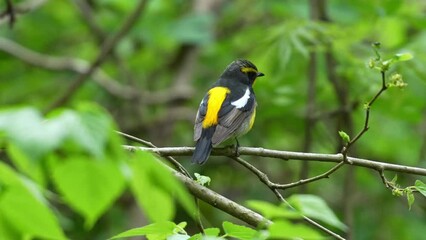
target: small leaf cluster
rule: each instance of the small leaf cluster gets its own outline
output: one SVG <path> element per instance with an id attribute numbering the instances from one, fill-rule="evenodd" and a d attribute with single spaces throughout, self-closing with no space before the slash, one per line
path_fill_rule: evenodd
<path id="1" fill-rule="evenodd" d="M 402 75 L 398 73 L 395 73 L 391 75 L 390 80 L 386 85 L 388 87 L 396 87 L 402 89 L 406 87 L 407 87 L 408 84 L 402 79 Z"/>
<path id="2" fill-rule="evenodd" d="M 396 54 L 390 58 L 388 59 L 383 59 L 379 52 L 381 45 L 381 44 L 377 42 L 372 44 L 373 49 L 376 56 L 376 57 L 370 59 L 368 63 L 368 67 L 372 69 L 375 69 L 381 72 L 387 72 L 392 64 L 394 64 L 400 62 L 411 60 L 414 56 L 410 53 L 402 53 Z"/>
<path id="3" fill-rule="evenodd" d="M 345 144 L 348 144 L 351 140 L 349 135 L 345 132 L 341 130 L 339 131 L 338 132 L 338 133 L 341 138 Z"/>
<path id="4" fill-rule="evenodd" d="M 224 231 L 224 235 L 220 235 L 220 228 L 210 228 L 204 229 L 204 234 L 199 233 L 191 236 L 184 230 L 187 224 L 186 222 L 182 222 L 178 224 L 168 221 L 164 222 L 158 222 L 151 224 L 138 228 L 131 229 L 115 236 L 109 239 L 117 239 L 141 236 L 146 236 L 150 240 L 161 240 L 165 239 L 172 240 L 200 240 L 204 239 L 215 240 L 222 240 L 228 238 L 226 237 L 237 239 L 247 240 L 256 239 L 265 239 L 265 237 L 257 236 L 262 233 L 251 228 L 244 226 L 231 223 L 227 221 L 223 222 L 222 226 Z"/>
<path id="5" fill-rule="evenodd" d="M 327 205 L 324 200 L 314 195 L 301 194 L 291 196 L 287 202 L 295 207 L 290 209 L 289 205 L 283 204 L 278 206 L 264 201 L 252 200 L 248 201 L 249 207 L 253 208 L 269 219 L 273 220 L 273 223 L 265 228 L 254 229 L 246 226 L 236 224 L 226 221 L 222 223 L 223 235 L 219 228 L 210 228 L 204 229 L 204 234 L 198 233 L 191 236 L 184 230 L 186 222 L 177 224 L 169 221 L 165 222 L 158 222 L 138 228 L 132 229 L 116 235 L 110 239 L 126 238 L 128 237 L 145 236 L 151 240 L 163 239 L 174 240 L 197 240 L 206 239 L 213 240 L 236 239 L 246 240 L 279 239 L 325 239 L 317 230 L 303 224 L 299 223 L 303 216 L 308 216 L 344 232 L 348 228 L 341 222 Z"/>
<path id="6" fill-rule="evenodd" d="M 414 194 L 415 192 L 419 192 L 421 194 L 425 197 L 426 197 L 426 184 L 421 181 L 422 180 L 417 180 L 415 181 L 415 185 L 402 188 L 396 183 L 397 179 L 397 174 L 388 184 L 392 190 L 392 195 L 400 197 L 406 195 L 407 201 L 410 210 L 415 200 L 415 196 Z"/>

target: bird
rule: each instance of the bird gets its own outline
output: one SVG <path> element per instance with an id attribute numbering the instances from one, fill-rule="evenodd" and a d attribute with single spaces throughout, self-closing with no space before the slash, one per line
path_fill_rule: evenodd
<path id="1" fill-rule="evenodd" d="M 217 146 L 230 138 L 235 138 L 236 142 L 236 152 L 238 153 L 239 143 L 237 137 L 247 133 L 252 127 L 255 119 L 257 102 L 253 88 L 253 84 L 258 77 L 264 76 L 251 61 L 243 59 L 237 59 L 229 64 L 219 78 L 208 90 L 201 102 L 198 109 L 195 120 L 193 137 L 196 142 L 192 158 L 192 163 L 203 164 L 206 162 L 210 155 L 212 148 Z"/>

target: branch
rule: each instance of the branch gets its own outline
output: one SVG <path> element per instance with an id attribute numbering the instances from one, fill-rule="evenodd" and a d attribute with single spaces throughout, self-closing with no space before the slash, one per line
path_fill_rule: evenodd
<path id="1" fill-rule="evenodd" d="M 88 61 L 81 59 L 69 57 L 59 57 L 42 54 L 34 51 L 18 44 L 6 38 L 0 37 L 0 50 L 9 54 L 31 65 L 55 71 L 71 71 L 82 75 L 90 69 L 90 64 Z M 184 99 L 191 93 L 184 91 L 172 91 L 173 89 L 162 90 L 155 92 L 149 92 L 142 89 L 136 89 L 131 86 L 121 84 L 116 80 L 112 78 L 105 72 L 102 69 L 98 68 L 92 74 L 93 81 L 106 90 L 110 94 L 123 99 L 131 99 L 138 98 L 143 99 L 144 103 L 149 104 L 161 104 L 171 102 L 180 99 Z"/>
<path id="2" fill-rule="evenodd" d="M 7 9 L 2 12 L 0 12 L 0 25 L 6 22 L 9 22 L 9 24 L 13 24 L 16 19 L 18 15 L 26 13 L 34 9 L 39 7 L 48 1 L 46 0 L 31 0 L 12 5 L 12 1 L 10 0 L 6 0 L 6 8 Z"/>
<path id="3" fill-rule="evenodd" d="M 346 154 L 348 150 L 363 134 L 368 131 L 369 127 L 369 121 L 370 111 L 371 107 L 378 98 L 387 88 L 385 78 L 385 71 L 382 70 L 381 73 L 382 82 L 382 86 L 380 90 L 377 93 L 365 106 L 366 109 L 364 126 L 362 130 L 350 141 L 343 147 L 342 154 L 346 155 Z"/>
<path id="4" fill-rule="evenodd" d="M 12 28 L 14 23 L 15 23 L 16 19 L 16 14 L 14 8 L 14 7 L 11 0 L 6 0 L 6 6 L 5 15 L 8 15 L 9 17 L 9 27 Z"/>
<path id="5" fill-rule="evenodd" d="M 152 148 L 157 148 L 154 144 L 150 142 L 136 137 L 119 131 L 116 131 L 118 134 L 128 139 L 139 143 Z M 191 175 L 189 173 L 177 160 L 170 156 L 164 156 L 165 159 L 175 166 L 175 168 L 179 170 L 180 172 L 181 173 L 190 178 L 191 178 Z"/>
<path id="6" fill-rule="evenodd" d="M 270 225 L 272 222 L 259 214 L 232 201 L 225 197 L 201 185 L 193 180 L 174 170 L 172 170 L 174 175 L 181 181 L 183 182 L 191 193 L 198 198 L 214 207 L 219 209 L 255 227 L 266 225 Z"/>
<path id="7" fill-rule="evenodd" d="M 277 197 L 280 201 L 284 203 L 291 209 L 297 211 L 289 202 L 287 202 L 278 190 L 278 189 L 282 189 L 282 185 L 274 183 L 269 180 L 267 175 L 246 161 L 239 157 L 229 157 L 231 158 L 239 163 L 248 169 L 258 177 L 260 181 L 264 183 Z M 302 218 L 308 223 L 322 231 L 327 234 L 336 238 L 337 239 L 344 240 L 344 238 L 323 226 L 310 218 L 302 214 Z"/>
<path id="8" fill-rule="evenodd" d="M 426 176 L 426 169 L 386 163 L 364 159 L 349 157 L 340 153 L 338 154 L 328 154 L 306 153 L 283 151 L 258 148 L 239 147 L 239 155 L 248 155 L 264 157 L 269 157 L 287 160 L 291 159 L 326 162 L 338 162 L 338 164 L 326 172 L 317 176 L 307 179 L 303 179 L 291 184 L 277 184 L 270 181 L 267 175 L 252 165 L 241 158 L 235 156 L 235 149 L 229 148 L 217 148 L 213 149 L 211 155 L 216 155 L 227 156 L 233 159 L 248 169 L 258 177 L 260 181 L 266 185 L 277 197 L 280 201 L 285 203 L 291 208 L 293 208 L 282 196 L 278 189 L 284 189 L 315 181 L 327 177 L 345 164 L 350 164 L 373 169 L 379 172 L 385 185 L 389 188 L 389 184 L 384 175 L 385 170 L 408 173 Z M 216 197 L 225 198 L 220 195 L 216 196 L 212 196 L 208 193 L 192 189 L 184 181 L 191 193 L 198 198 L 210 204 L 214 207 L 218 208 L 254 226 L 257 226 L 239 217 L 247 217 L 247 213 L 243 212 L 237 213 L 234 204 L 239 207 L 241 206 L 231 201 L 233 204 L 218 204 Z M 176 147 L 152 148 L 128 146 L 123 147 L 130 151 L 149 151 L 160 155 L 164 157 L 175 156 L 188 156 L 192 155 L 194 147 Z M 302 216 L 305 221 L 331 236 L 337 239 L 344 239 L 344 238 L 306 216 Z M 258 224 L 263 222 L 255 222 Z"/>
<path id="9" fill-rule="evenodd" d="M 8 39 L 0 37 L 0 50 L 5 52 L 31 65 L 55 71 L 71 71 L 82 75 L 90 69 L 90 63 L 87 61 L 82 59 L 67 57 L 58 57 L 41 54 L 24 47 Z M 122 85 L 117 81 L 112 78 L 102 70 L 98 68 L 93 72 L 92 76 L 93 80 L 111 94 L 125 99 L 132 99 L 139 95 L 138 91 L 129 86 Z"/>
<path id="10" fill-rule="evenodd" d="M 73 0 L 74 4 L 77 6 L 81 13 L 81 15 L 85 21 L 85 22 L 88 26 L 90 30 L 95 36 L 97 40 L 100 43 L 102 43 L 101 39 L 103 39 L 107 36 L 97 24 L 93 16 L 93 11 L 91 7 L 89 2 L 86 0 Z"/>
<path id="11" fill-rule="evenodd" d="M 309 183 L 325 178 L 329 178 L 330 175 L 336 171 L 346 163 L 343 160 L 336 165 L 327 171 L 321 174 L 314 177 L 309 178 L 305 179 L 301 179 L 295 182 L 287 184 L 279 184 L 277 187 L 280 189 L 286 189 L 302 185 Z"/>
<path id="12" fill-rule="evenodd" d="M 335 154 L 308 153 L 274 150 L 270 149 L 246 147 L 239 147 L 239 151 L 240 155 L 245 155 L 265 157 L 275 158 L 285 160 L 297 160 L 323 162 L 332 162 L 339 163 L 343 161 L 343 156 L 341 153 Z M 352 157 L 347 157 L 348 161 L 346 164 L 372 169 L 378 171 L 390 171 L 410 174 L 426 176 L 426 169 L 422 168 L 408 166 L 388 163 L 365 159 Z M 128 150 L 135 151 L 139 150 L 153 152 L 163 156 L 191 156 L 194 149 L 193 147 L 174 147 L 154 148 L 127 146 L 123 146 Z M 235 148 L 213 148 L 211 155 L 218 156 L 224 156 L 235 157 Z"/>
<path id="13" fill-rule="evenodd" d="M 169 167 L 170 170 L 174 176 L 184 183 L 193 196 L 211 205 L 212 206 L 221 210 L 255 227 L 269 225 L 273 223 L 261 215 L 232 201 L 225 197 L 201 185 L 189 177 L 189 173 L 185 170 L 181 173 Z M 154 146 L 151 142 L 143 140 L 133 136 L 117 131 L 117 133 L 129 139 L 140 143 L 144 145 Z M 170 161 L 175 162 L 176 160 L 169 156 L 165 156 L 166 159 Z M 136 150 L 136 147 L 127 147 L 128 150 L 132 151 Z M 159 149 L 157 148 L 151 148 L 154 149 Z"/>
<path id="14" fill-rule="evenodd" d="M 100 52 L 88 70 L 82 74 L 78 76 L 64 94 L 55 101 L 47 108 L 45 112 L 48 112 L 62 105 L 68 101 L 83 83 L 87 80 L 89 76 L 93 74 L 95 71 L 104 61 L 121 39 L 123 37 L 128 33 L 131 28 L 136 22 L 139 17 L 146 6 L 147 0 L 140 0 L 135 9 L 131 14 L 125 21 L 118 31 L 110 37 L 105 40 L 103 44 Z"/>

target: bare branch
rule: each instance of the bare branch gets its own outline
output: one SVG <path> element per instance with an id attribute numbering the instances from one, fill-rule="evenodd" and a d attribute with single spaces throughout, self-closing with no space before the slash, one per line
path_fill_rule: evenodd
<path id="1" fill-rule="evenodd" d="M 391 184 L 390 184 L 388 180 L 386 178 L 384 174 L 384 171 L 382 170 L 378 170 L 378 172 L 384 185 L 391 190 L 393 190 L 396 188 Z"/>
<path id="2" fill-rule="evenodd" d="M 285 160 L 298 160 L 324 162 L 334 162 L 339 163 L 344 160 L 342 153 L 334 154 L 308 153 L 274 150 L 261 148 L 239 147 L 239 153 L 242 155 L 246 155 L 275 158 Z M 398 172 L 417 175 L 426 176 L 426 169 L 422 168 L 408 166 L 388 163 L 365 159 L 352 157 L 347 157 L 347 158 L 351 165 L 367 168 L 375 170 L 380 170 Z M 191 156 L 194 149 L 193 147 L 175 147 L 153 148 L 140 147 L 128 146 L 124 146 L 126 149 L 135 151 L 139 150 L 153 152 L 163 156 Z M 235 156 L 235 152 L 234 148 L 216 148 L 212 150 L 211 156 Z M 345 164 L 349 164 L 347 161 Z"/>
<path id="3" fill-rule="evenodd" d="M 0 50 L 9 54 L 29 64 L 50 70 L 57 71 L 71 71 L 79 74 L 83 74 L 89 70 L 90 64 L 88 61 L 81 59 L 69 57 L 59 57 L 42 54 L 29 49 L 14 42 L 6 38 L 0 37 Z M 106 90 L 106 91 L 114 96 L 124 99 L 133 99 L 138 97 L 144 100 L 144 103 L 149 105 L 162 103 L 166 103 L 181 99 L 185 99 L 192 92 L 184 91 L 174 91 L 170 89 L 153 92 L 144 91 L 143 89 L 136 89 L 131 86 L 121 84 L 118 80 L 112 78 L 105 72 L 102 69 L 98 68 L 92 74 L 93 81 Z"/>
<path id="4" fill-rule="evenodd" d="M 381 71 L 382 82 L 382 86 L 381 88 L 373 98 L 367 103 L 365 107 L 366 109 L 364 125 L 363 129 L 343 148 L 342 153 L 343 154 L 345 155 L 350 147 L 357 141 L 358 141 L 361 136 L 363 136 L 364 133 L 368 131 L 369 127 L 369 121 L 370 111 L 371 107 L 378 98 L 387 88 L 385 80 L 385 72 L 383 71 Z"/>
<path id="5" fill-rule="evenodd" d="M 5 52 L 29 64 L 50 70 L 59 71 L 71 71 L 79 74 L 83 74 L 88 71 L 90 67 L 90 63 L 86 60 L 68 57 L 57 57 L 41 54 L 24 47 L 8 39 L 0 37 L 0 50 Z M 111 77 L 101 69 L 97 68 L 92 75 L 93 80 L 111 94 L 124 99 L 132 99 L 141 94 L 138 91 L 129 86 L 122 85 L 116 80 Z"/>
<path id="6" fill-rule="evenodd" d="M 6 10 L 2 12 L 0 12 L 0 25 L 4 23 L 9 22 L 9 24 L 13 24 L 14 21 L 16 21 L 16 17 L 21 14 L 24 14 L 31 11 L 36 8 L 40 7 L 42 5 L 48 1 L 46 0 L 30 0 L 9 6 L 9 5 L 13 1 L 9 0 L 6 0 L 7 6 Z"/>
<path id="7" fill-rule="evenodd" d="M 99 42 L 107 36 L 104 35 L 106 35 L 102 30 L 97 24 L 93 16 L 93 12 L 91 7 L 88 1 L 86 0 L 73 0 L 74 4 L 77 6 L 81 13 L 81 15 L 87 24 L 90 29 L 91 32 L 95 35 L 97 40 L 99 40 Z"/>
<path id="8" fill-rule="evenodd" d="M 343 160 L 336 165 L 334 167 L 327 171 L 322 174 L 318 175 L 317 176 L 305 179 L 301 179 L 295 182 L 287 184 L 281 184 L 277 186 L 277 188 L 282 189 L 286 189 L 302 185 L 316 181 L 324 178 L 328 178 L 331 174 L 338 170 L 339 168 L 345 164 L 345 163 Z"/>

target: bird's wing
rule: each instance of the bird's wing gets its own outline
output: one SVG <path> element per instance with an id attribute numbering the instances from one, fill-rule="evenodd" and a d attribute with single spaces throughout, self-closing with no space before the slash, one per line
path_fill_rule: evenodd
<path id="1" fill-rule="evenodd" d="M 196 141 L 200 138 L 202 130 L 202 124 L 204 119 L 206 115 L 207 109 L 207 102 L 209 98 L 209 97 L 208 93 L 203 99 L 201 102 L 196 116 L 194 128 L 194 141 Z"/>
<path id="2" fill-rule="evenodd" d="M 243 95 L 237 96 L 231 94 L 227 94 L 222 104 L 218 113 L 218 124 L 213 126 L 216 128 L 214 134 L 212 138 L 212 144 L 217 145 L 221 143 L 234 135 L 235 133 L 242 124 L 251 117 L 256 106 L 255 98 L 253 93 L 247 88 Z M 200 104 L 196 117 L 194 128 L 194 141 L 197 141 L 201 136 L 203 127 L 202 129 L 203 122 L 207 113 L 207 109 L 209 98 L 208 93 L 203 99 Z"/>
<path id="3" fill-rule="evenodd" d="M 235 101 L 231 101 L 229 96 L 222 105 L 221 109 L 219 112 L 219 123 L 216 127 L 215 133 L 212 138 L 212 144 L 217 145 L 235 135 L 237 131 L 246 121 L 250 119 L 253 113 L 256 106 L 254 95 L 249 93 L 241 98 Z M 240 101 L 245 97 L 246 96 L 244 101 Z"/>

